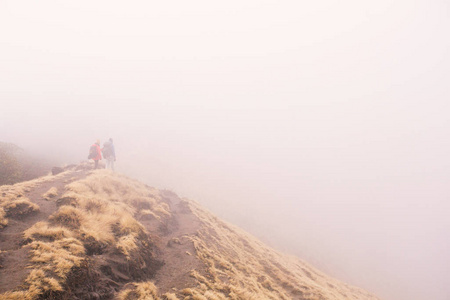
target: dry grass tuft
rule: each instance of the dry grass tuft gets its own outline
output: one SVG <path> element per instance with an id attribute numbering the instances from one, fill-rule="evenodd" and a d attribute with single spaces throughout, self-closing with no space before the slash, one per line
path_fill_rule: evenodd
<path id="1" fill-rule="evenodd" d="M 6 292 L 0 296 L 0 300 L 31 300 L 38 299 L 41 294 L 48 292 L 55 292 L 62 291 L 63 289 L 60 283 L 55 278 L 47 276 L 45 272 L 41 270 L 32 270 L 23 285 L 28 290 L 22 291 Z"/>
<path id="2" fill-rule="evenodd" d="M 19 291 L 9 292 L 9 291 L 2 294 L 0 294 L 0 300 L 30 300 L 34 299 L 33 295 L 32 295 L 27 291 Z"/>
<path id="3" fill-rule="evenodd" d="M 56 197 L 58 195 L 58 191 L 56 187 L 51 187 L 53 188 L 50 188 L 47 192 L 42 195 L 42 198 L 46 200 L 49 200 Z"/>
<path id="4" fill-rule="evenodd" d="M 158 297 L 158 291 L 155 285 L 151 282 L 143 282 L 139 283 L 134 283 L 129 285 L 131 286 L 120 292 L 117 298 L 119 300 L 158 300 L 162 299 Z"/>
<path id="5" fill-rule="evenodd" d="M 90 214 L 88 213 L 83 223 L 80 228 L 80 234 L 83 240 L 92 239 L 101 244 L 113 244 L 116 240 L 112 230 L 113 225 L 117 222 L 117 218 L 115 216 L 107 214 L 96 214 L 98 213 Z"/>
<path id="6" fill-rule="evenodd" d="M 119 236 L 133 234 L 139 235 L 140 233 L 144 232 L 144 227 L 135 219 L 130 215 L 126 214 L 121 217 L 119 221 L 118 234 Z"/>
<path id="7" fill-rule="evenodd" d="M 84 248 L 78 240 L 71 238 L 64 238 L 60 240 L 52 242 L 46 242 L 36 241 L 31 244 L 31 259 L 33 269 L 27 277 L 22 285 L 23 291 L 8 292 L 0 295 L 0 299 L 9 299 L 7 300 L 24 299 L 28 300 L 39 299 L 44 294 L 50 294 L 63 291 L 62 287 L 65 282 L 65 278 L 74 266 L 79 266 L 83 260 Z"/>
<path id="8" fill-rule="evenodd" d="M 81 207 L 87 211 L 92 213 L 101 214 L 107 211 L 108 209 L 108 203 L 104 200 L 96 198 L 79 198 L 78 202 L 80 206 Z"/>
<path id="9" fill-rule="evenodd" d="M 224 300 L 231 299 L 224 296 L 224 295 L 213 290 L 207 289 L 204 285 L 200 285 L 200 287 L 196 288 L 187 288 L 182 290 L 181 293 L 186 297 L 183 299 L 202 300 Z M 248 299 L 246 298 L 240 298 L 243 299 Z"/>
<path id="10" fill-rule="evenodd" d="M 6 218 L 6 214 L 3 208 L 1 206 L 0 208 L 0 229 L 6 226 L 7 226 L 8 222 L 8 219 Z"/>
<path id="11" fill-rule="evenodd" d="M 106 171 L 106 170 L 93 171 L 90 176 L 82 180 L 70 184 L 65 188 L 68 190 L 62 197 L 62 199 L 71 199 L 71 205 L 76 207 L 70 210 L 81 212 L 82 220 L 79 227 L 80 231 L 85 239 L 92 239 L 100 243 L 118 243 L 117 249 L 123 254 L 128 255 L 130 250 L 134 249 L 134 245 L 133 240 L 144 233 L 144 227 L 133 216 L 142 216 L 142 210 L 147 215 L 152 215 L 155 219 L 162 220 L 170 216 L 169 207 L 164 203 L 156 190 L 116 173 Z M 61 221 L 62 225 L 69 223 L 70 220 L 66 220 L 64 216 Z M 62 211 L 58 215 L 66 215 Z M 79 224 L 75 222 L 74 227 Z"/>
<path id="12" fill-rule="evenodd" d="M 32 255 L 31 262 L 35 263 L 41 270 L 53 272 L 61 278 L 65 278 L 73 266 L 79 266 L 84 259 L 85 249 L 82 243 L 78 240 L 74 238 L 63 238 L 63 239 L 50 242 L 35 241 L 30 244 Z"/>
<path id="13" fill-rule="evenodd" d="M 170 209 L 167 204 L 163 202 L 161 197 L 158 191 L 139 182 L 128 178 L 122 175 L 104 170 L 98 170 L 93 172 L 88 178 L 72 183 L 66 187 L 71 192 L 78 195 L 82 195 L 92 200 L 93 198 L 106 200 L 109 205 L 113 204 L 112 209 L 128 212 L 132 217 L 144 210 L 149 210 L 160 219 L 167 219 L 170 215 Z M 150 213 L 147 211 L 146 214 Z"/>
<path id="14" fill-rule="evenodd" d="M 175 294 L 171 293 L 166 293 L 162 295 L 161 299 L 164 300 L 179 300 L 179 299 Z"/>
<path id="15" fill-rule="evenodd" d="M 36 296 L 48 291 L 62 291 L 61 284 L 56 279 L 52 277 L 48 277 L 46 273 L 42 270 L 32 270 L 31 272 L 25 281 L 25 284 L 29 285 L 28 289 L 29 293 Z"/>
<path id="16" fill-rule="evenodd" d="M 0 228 L 7 226 L 8 222 L 8 218 L 21 218 L 33 212 L 39 211 L 39 206 L 24 196 L 37 186 L 46 182 L 60 178 L 66 175 L 63 172 L 55 176 L 48 175 L 29 181 L 17 183 L 13 185 L 4 185 L 0 186 Z"/>
<path id="17" fill-rule="evenodd" d="M 24 232 L 24 238 L 34 241 L 41 240 L 48 241 L 52 241 L 72 237 L 73 235 L 71 231 L 63 227 L 59 226 L 54 227 L 50 226 L 47 222 L 38 222 Z"/>
<path id="18" fill-rule="evenodd" d="M 5 217 L 10 218 L 19 218 L 27 215 L 31 213 L 39 211 L 39 206 L 31 201 L 25 197 L 16 198 L 8 197 L 9 198 L 4 198 L 0 205 L 5 214 L 4 219 Z"/>
<path id="19" fill-rule="evenodd" d="M 138 249 L 138 247 L 136 244 L 136 240 L 135 236 L 130 234 L 125 236 L 120 237 L 116 244 L 116 247 L 119 252 L 125 255 L 127 259 L 130 259 L 131 255 L 131 251 Z"/>
<path id="20" fill-rule="evenodd" d="M 70 206 L 65 205 L 67 206 L 62 206 L 59 210 L 49 217 L 49 221 L 53 222 L 52 223 L 67 227 L 72 229 L 76 229 L 80 227 L 83 222 L 85 218 L 84 213 L 80 210 L 77 208 Z"/>

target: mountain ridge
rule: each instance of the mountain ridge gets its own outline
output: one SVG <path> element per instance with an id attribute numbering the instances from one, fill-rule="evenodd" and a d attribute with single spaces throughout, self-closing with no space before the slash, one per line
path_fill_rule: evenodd
<path id="1" fill-rule="evenodd" d="M 92 170 L 88 163 L 73 167 L 55 176 L 51 175 L 13 185 L 0 187 L 0 237 L 0 299 L 379 299 L 372 294 L 329 277 L 297 258 L 277 252 L 243 230 L 216 217 L 195 201 L 180 197 L 171 191 L 156 189 L 121 174 L 105 170 Z"/>

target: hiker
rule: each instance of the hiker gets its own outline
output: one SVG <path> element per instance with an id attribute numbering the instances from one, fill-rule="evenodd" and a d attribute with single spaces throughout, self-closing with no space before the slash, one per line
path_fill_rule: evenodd
<path id="1" fill-rule="evenodd" d="M 112 137 L 106 142 L 105 142 L 102 150 L 103 156 L 106 160 L 106 168 L 114 171 L 114 162 L 116 161 L 115 150 Z"/>
<path id="2" fill-rule="evenodd" d="M 102 158 L 100 146 L 100 140 L 98 139 L 90 148 L 88 159 L 93 159 L 95 163 L 95 165 L 94 169 L 97 169 L 98 167 L 98 163 Z"/>

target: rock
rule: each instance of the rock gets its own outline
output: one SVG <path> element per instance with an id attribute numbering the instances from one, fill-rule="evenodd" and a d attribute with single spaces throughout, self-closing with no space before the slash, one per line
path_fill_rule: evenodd
<path id="1" fill-rule="evenodd" d="M 182 244 L 180 240 L 177 238 L 172 238 L 172 239 L 168 241 L 167 245 L 168 247 L 172 247 L 176 244 L 180 245 Z"/>
<path id="2" fill-rule="evenodd" d="M 75 207 L 77 202 L 76 198 L 72 197 L 64 197 L 57 200 L 56 201 L 57 206 L 69 205 Z"/>

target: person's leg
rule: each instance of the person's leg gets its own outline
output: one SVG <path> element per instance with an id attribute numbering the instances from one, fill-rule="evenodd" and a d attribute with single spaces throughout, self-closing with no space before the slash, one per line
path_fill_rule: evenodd
<path id="1" fill-rule="evenodd" d="M 96 160 L 95 161 L 95 165 L 94 169 L 97 169 L 98 167 L 98 162 L 100 161 Z"/>
<path id="2" fill-rule="evenodd" d="M 110 161 L 107 157 L 106 159 L 106 169 L 109 169 L 110 167 Z"/>
<path id="3" fill-rule="evenodd" d="M 113 158 L 112 160 L 111 158 L 110 165 L 113 172 L 114 170 L 114 163 L 115 163 Z"/>

